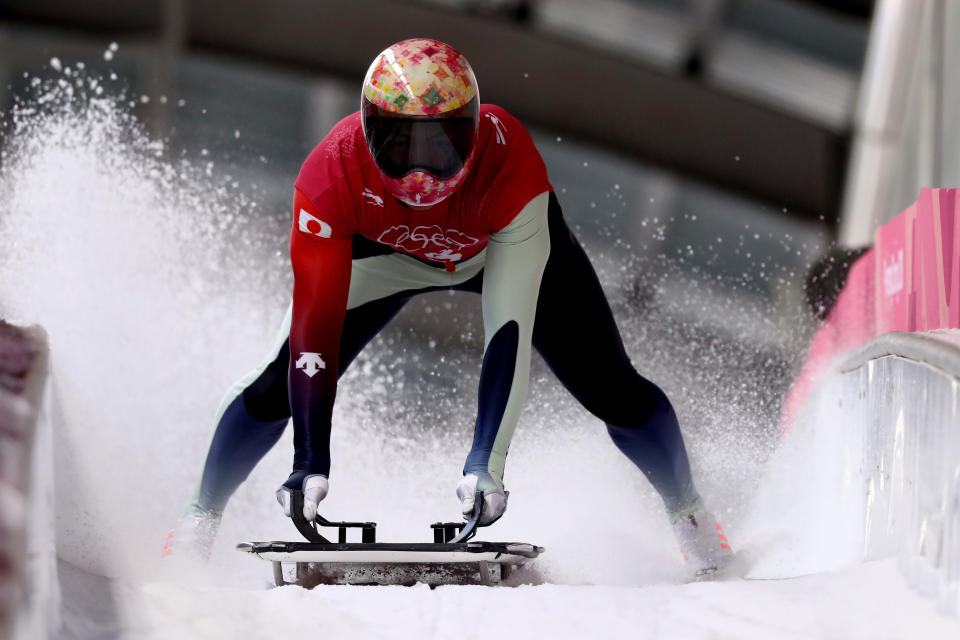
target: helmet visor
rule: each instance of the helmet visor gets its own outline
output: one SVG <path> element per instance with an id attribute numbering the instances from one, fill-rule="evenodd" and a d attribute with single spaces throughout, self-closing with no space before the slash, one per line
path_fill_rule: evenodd
<path id="1" fill-rule="evenodd" d="M 382 172 L 390 178 L 399 179 L 413 171 L 424 171 L 441 180 L 451 178 L 463 168 L 475 144 L 479 112 L 476 98 L 458 109 L 431 116 L 404 116 L 383 110 L 364 98 L 363 111 L 363 121 L 366 140 L 373 159 Z"/>

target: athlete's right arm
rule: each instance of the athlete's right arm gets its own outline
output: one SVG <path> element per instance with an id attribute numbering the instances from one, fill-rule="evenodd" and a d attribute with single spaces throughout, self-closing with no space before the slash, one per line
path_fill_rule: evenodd
<path id="1" fill-rule="evenodd" d="M 332 216 L 326 216 L 298 189 L 294 199 L 294 214 L 290 245 L 290 252 L 294 278 L 292 319 L 289 339 L 290 357 L 288 376 L 289 399 L 294 429 L 294 458 L 292 474 L 276 494 L 286 514 L 290 515 L 289 490 L 304 490 L 304 516 L 312 520 L 316 513 L 316 505 L 326 495 L 330 464 L 330 440 L 331 418 L 337 387 L 339 346 L 347 302 L 351 272 L 352 236 L 339 234 Z"/>

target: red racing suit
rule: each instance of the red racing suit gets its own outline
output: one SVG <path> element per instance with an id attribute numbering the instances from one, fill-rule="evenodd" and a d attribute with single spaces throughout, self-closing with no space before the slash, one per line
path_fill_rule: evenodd
<path id="1" fill-rule="evenodd" d="M 441 269 L 456 273 L 459 264 L 485 250 L 491 233 L 504 229 L 533 198 L 551 190 L 544 163 L 525 128 L 501 107 L 481 104 L 478 138 L 467 177 L 452 196 L 429 209 L 415 210 L 399 203 L 382 185 L 379 172 L 366 147 L 359 112 L 340 121 L 306 159 L 296 180 L 290 250 L 294 276 L 293 307 L 289 341 L 289 399 L 294 427 L 294 472 L 285 486 L 299 490 L 301 478 L 311 474 L 329 475 L 331 421 L 338 380 L 338 354 L 350 286 L 353 236 L 359 235 Z"/>

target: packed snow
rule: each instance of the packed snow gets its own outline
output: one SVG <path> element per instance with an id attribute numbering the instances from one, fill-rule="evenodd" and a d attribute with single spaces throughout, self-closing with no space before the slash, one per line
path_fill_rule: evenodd
<path id="1" fill-rule="evenodd" d="M 207 161 L 176 154 L 144 133 L 119 91 L 56 60 L 50 66 L 63 77 L 38 82 L 6 118 L 0 181 L 0 316 L 45 325 L 51 342 L 56 531 L 65 637 L 175 638 L 426 637 L 795 638 L 960 638 L 960 620 L 944 617 L 905 585 L 893 560 L 867 564 L 831 553 L 832 539 L 780 524 L 781 506 L 800 497 L 812 509 L 833 507 L 830 488 L 776 472 L 784 457 L 771 456 L 772 443 L 757 438 L 749 417 L 730 423 L 727 432 L 688 430 L 702 492 L 721 518 L 748 576 L 793 578 L 689 583 L 660 503 L 643 479 L 611 444 L 603 428 L 574 403 L 536 362 L 531 394 L 515 440 L 506 479 L 512 493 L 508 514 L 482 538 L 527 541 L 547 547 L 546 553 L 506 587 L 273 587 L 269 564 L 232 549 L 241 540 L 297 539 L 275 502 L 272 490 L 287 477 L 292 448 L 290 432 L 260 464 L 229 506 L 211 564 L 184 568 L 160 560 L 161 547 L 197 482 L 220 393 L 265 355 L 287 304 L 290 279 L 284 256 L 286 227 L 262 212 L 242 184 Z M 405 315 L 376 341 L 343 381 L 335 421 L 331 494 L 322 507 L 330 518 L 377 520 L 380 540 L 429 541 L 428 523 L 457 517 L 454 490 L 471 437 L 473 404 L 480 363 L 478 300 L 433 293 L 414 310 L 471 328 L 436 341 Z M 821 452 L 801 446 L 788 459 L 815 461 Z M 627 317 L 627 344 L 640 350 L 642 340 Z M 784 558 L 814 558 L 784 574 Z M 723 358 L 703 361 L 722 381 Z M 681 402 L 709 406 L 702 389 Z M 736 414 L 737 406 L 721 406 L 721 415 Z"/>

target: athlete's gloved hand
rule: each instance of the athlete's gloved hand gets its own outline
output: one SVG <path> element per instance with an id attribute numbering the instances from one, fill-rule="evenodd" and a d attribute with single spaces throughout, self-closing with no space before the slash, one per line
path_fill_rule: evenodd
<path id="1" fill-rule="evenodd" d="M 303 516 L 308 522 L 312 522 L 316 516 L 319 502 L 325 498 L 329 489 L 328 478 L 323 475 L 315 474 L 305 476 L 302 481 L 301 486 L 304 495 Z M 289 486 L 293 481 L 294 487 L 296 480 L 294 473 L 289 480 L 276 491 L 276 496 L 283 509 L 284 515 L 290 517 L 292 497 Z"/>
<path id="2" fill-rule="evenodd" d="M 478 525 L 485 526 L 491 524 L 500 518 L 506 510 L 509 492 L 504 490 L 502 483 L 497 482 L 489 473 L 482 472 L 478 473 L 469 473 L 463 476 L 456 489 L 457 496 L 461 501 L 462 511 L 465 518 L 469 520 L 473 513 L 475 505 L 475 493 L 479 490 L 483 492 L 484 506 L 482 515 Z"/>

